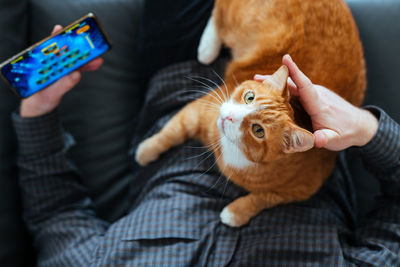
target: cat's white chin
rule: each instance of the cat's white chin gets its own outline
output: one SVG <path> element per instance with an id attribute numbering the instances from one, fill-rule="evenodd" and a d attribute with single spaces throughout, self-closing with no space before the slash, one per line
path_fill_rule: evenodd
<path id="1" fill-rule="evenodd" d="M 222 159 L 225 164 L 240 169 L 253 165 L 253 163 L 246 158 L 248 157 L 245 156 L 240 148 L 237 143 L 230 141 L 224 134 L 221 138 L 221 143 Z"/>

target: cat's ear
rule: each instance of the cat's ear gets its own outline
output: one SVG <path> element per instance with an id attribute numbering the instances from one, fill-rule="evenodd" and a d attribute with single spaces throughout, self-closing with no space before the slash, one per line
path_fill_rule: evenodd
<path id="1" fill-rule="evenodd" d="M 286 90 L 287 81 L 289 74 L 288 68 L 284 65 L 282 65 L 275 73 L 270 76 L 269 76 L 262 82 L 268 85 L 272 88 L 278 90 L 284 94 L 286 94 L 287 88 Z"/>
<path id="2" fill-rule="evenodd" d="M 308 150 L 314 147 L 314 135 L 310 132 L 294 124 L 290 123 L 288 128 L 285 130 L 283 140 L 283 152 L 288 153 L 303 152 Z"/>

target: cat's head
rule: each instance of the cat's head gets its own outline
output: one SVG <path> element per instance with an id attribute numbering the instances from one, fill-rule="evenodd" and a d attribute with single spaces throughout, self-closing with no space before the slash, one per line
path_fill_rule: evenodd
<path id="1" fill-rule="evenodd" d="M 221 141 L 223 146 L 232 146 L 231 148 L 223 147 L 223 153 L 235 153 L 234 146 L 237 146 L 245 157 L 251 162 L 267 162 L 275 160 L 288 153 L 300 152 L 308 150 L 312 148 L 314 144 L 314 139 L 313 134 L 295 124 L 293 110 L 290 104 L 290 96 L 287 86 L 288 70 L 286 66 L 282 66 L 272 75 L 263 82 L 251 81 L 245 81 L 236 88 L 232 94 L 228 102 L 223 103 L 220 109 L 220 114 L 217 125 L 223 140 Z"/>

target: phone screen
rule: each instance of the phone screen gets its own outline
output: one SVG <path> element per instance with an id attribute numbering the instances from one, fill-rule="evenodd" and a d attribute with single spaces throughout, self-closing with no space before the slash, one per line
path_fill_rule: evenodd
<path id="1" fill-rule="evenodd" d="M 110 45 L 97 23 L 94 17 L 89 17 L 68 28 L 59 34 L 50 38 L 2 67 L 1 72 L 13 88 L 15 88 L 20 97 L 25 98 L 48 86 L 59 79 L 104 53 L 110 49 Z"/>

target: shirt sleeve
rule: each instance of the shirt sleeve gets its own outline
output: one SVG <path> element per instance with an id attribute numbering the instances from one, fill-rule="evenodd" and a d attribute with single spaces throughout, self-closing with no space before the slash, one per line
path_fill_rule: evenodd
<path id="1" fill-rule="evenodd" d="M 363 218 L 358 227 L 347 235 L 342 235 L 342 242 L 344 250 L 344 256 L 351 262 L 358 266 L 400 266 L 400 125 L 393 120 L 382 110 L 376 107 L 371 106 L 366 108 L 373 113 L 379 120 L 378 130 L 376 134 L 370 142 L 359 150 L 365 166 L 368 171 L 375 175 L 381 184 L 382 193 L 378 200 L 378 204 L 373 211 Z"/>
<path id="2" fill-rule="evenodd" d="M 386 196 L 400 197 L 400 127 L 398 123 L 393 120 L 381 109 L 374 107 L 367 108 L 379 119 L 379 125 L 377 133 L 369 143 L 360 149 L 361 156 L 363 159 L 365 168 L 375 175 L 379 180 L 382 186 L 383 195 Z"/>
<path id="3" fill-rule="evenodd" d="M 32 234 L 38 251 L 38 263 L 42 266 L 54 266 L 71 264 L 71 266 L 87 266 L 92 261 L 99 241 L 108 227 L 108 223 L 96 217 L 92 203 L 80 181 L 80 177 L 75 167 L 67 157 L 67 151 L 75 143 L 71 135 L 63 131 L 58 119 L 57 110 L 43 116 L 32 118 L 22 118 L 16 112 L 12 115 L 19 146 L 19 154 L 17 162 L 19 169 L 19 179 L 22 195 L 24 219 L 29 230 Z"/>

